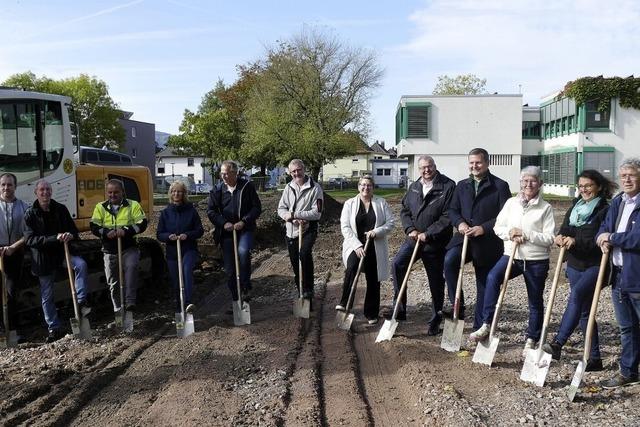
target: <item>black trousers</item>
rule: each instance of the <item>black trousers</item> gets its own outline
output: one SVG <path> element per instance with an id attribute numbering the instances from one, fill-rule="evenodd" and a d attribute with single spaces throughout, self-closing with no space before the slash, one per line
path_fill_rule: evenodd
<path id="1" fill-rule="evenodd" d="M 299 289 L 299 260 L 302 260 L 302 267 L 303 275 L 302 282 L 303 296 L 306 298 L 313 298 L 314 282 L 313 247 L 317 237 L 317 230 L 303 233 L 302 243 L 300 252 L 298 247 L 299 243 L 297 238 L 286 238 L 289 255 L 294 272 L 296 289 Z"/>
<path id="2" fill-rule="evenodd" d="M 363 264 L 362 273 L 364 273 L 366 278 L 366 290 L 364 302 L 364 314 L 367 319 L 375 319 L 378 317 L 380 305 L 380 283 L 378 279 L 375 245 L 371 244 L 368 249 Z M 349 256 L 347 262 L 347 267 L 345 273 L 341 301 L 341 305 L 346 307 L 353 282 L 355 278 L 360 260 L 354 250 Z M 353 300 L 349 309 L 354 305 Z"/>
<path id="3" fill-rule="evenodd" d="M 17 299 L 18 288 L 21 281 L 24 253 L 23 249 L 19 249 L 11 255 L 4 255 L 4 263 L 6 282 L 4 285 L 7 289 L 8 307 L 8 314 L 10 329 L 14 329 L 17 327 L 18 319 L 16 299 Z M 4 328 L 4 316 L 0 321 L 2 322 Z"/>

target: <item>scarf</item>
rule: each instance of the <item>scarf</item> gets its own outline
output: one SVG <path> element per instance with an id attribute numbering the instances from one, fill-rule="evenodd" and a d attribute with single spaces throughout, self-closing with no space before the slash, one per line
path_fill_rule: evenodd
<path id="1" fill-rule="evenodd" d="M 571 210 L 569 221 L 569 226 L 579 227 L 587 223 L 597 205 L 599 204 L 601 197 L 595 197 L 589 201 L 585 201 L 581 197 Z"/>

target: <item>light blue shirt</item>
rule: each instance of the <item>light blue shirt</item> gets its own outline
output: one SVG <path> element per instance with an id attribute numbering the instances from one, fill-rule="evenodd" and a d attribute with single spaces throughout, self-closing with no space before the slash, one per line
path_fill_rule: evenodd
<path id="1" fill-rule="evenodd" d="M 635 197 L 630 197 L 626 194 L 622 194 L 622 203 L 623 211 L 617 228 L 615 233 L 621 233 L 626 232 L 628 223 L 630 216 L 636 205 L 636 202 L 638 198 L 638 193 Z M 622 250 L 618 247 L 614 247 L 612 255 L 613 264 L 618 267 L 622 267 L 623 263 Z"/>

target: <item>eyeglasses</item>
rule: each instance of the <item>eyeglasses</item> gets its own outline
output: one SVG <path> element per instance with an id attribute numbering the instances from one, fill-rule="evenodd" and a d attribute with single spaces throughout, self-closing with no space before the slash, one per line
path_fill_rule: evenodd
<path id="1" fill-rule="evenodd" d="M 539 185 L 539 181 L 535 180 L 522 180 L 520 181 L 523 186 L 527 186 L 529 185 L 534 186 Z"/>
<path id="2" fill-rule="evenodd" d="M 578 189 L 590 189 L 595 185 L 593 184 L 587 184 L 583 185 L 578 185 Z"/>

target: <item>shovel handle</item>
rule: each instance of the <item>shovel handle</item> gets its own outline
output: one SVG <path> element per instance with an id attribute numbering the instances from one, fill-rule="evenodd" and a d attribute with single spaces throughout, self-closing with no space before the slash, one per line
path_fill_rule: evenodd
<path id="1" fill-rule="evenodd" d="M 180 294 L 181 312 L 184 319 L 185 304 L 184 303 L 184 287 L 183 270 L 182 257 L 181 246 L 181 242 L 179 238 L 176 241 L 177 252 L 178 272 Z"/>
<path id="2" fill-rule="evenodd" d="M 4 253 L 0 257 L 0 270 L 2 278 L 2 297 L 3 317 L 3 321 L 5 326 L 6 342 L 9 343 L 10 331 L 9 323 L 8 304 L 8 294 L 6 281 L 6 277 L 4 267 Z"/>
<path id="3" fill-rule="evenodd" d="M 303 291 L 303 270 L 301 252 L 302 245 L 303 239 L 303 230 L 302 223 L 299 223 L 298 230 L 299 233 L 298 238 L 298 250 L 299 272 L 299 284 L 298 282 L 299 290 L 299 295 L 302 299 Z"/>
<path id="4" fill-rule="evenodd" d="M 589 315 L 584 343 L 583 360 L 586 364 L 589 356 L 592 338 L 599 299 L 609 256 L 609 252 L 607 252 L 602 254 L 599 270 Z"/>
<path id="5" fill-rule="evenodd" d="M 350 308 L 354 298 L 358 280 L 361 272 L 366 254 L 371 240 L 367 235 L 366 241 L 364 247 L 364 255 L 360 259 L 357 270 L 356 275 L 352 284 L 346 308 L 346 313 L 350 313 Z"/>
<path id="6" fill-rule="evenodd" d="M 514 242 L 512 249 L 506 269 L 504 279 L 501 287 L 499 296 L 494 314 L 492 321 L 489 338 L 491 339 L 494 335 L 497 324 L 497 322 L 506 291 L 513 263 L 517 249 L 519 244 Z"/>
<path id="7" fill-rule="evenodd" d="M 237 232 L 235 228 L 233 230 L 234 256 L 235 265 L 236 279 L 236 283 L 238 298 L 239 303 L 241 308 L 243 306 L 241 292 L 240 278 L 239 267 L 238 244 L 237 237 Z"/>
<path id="8" fill-rule="evenodd" d="M 553 306 L 556 294 L 562 268 L 562 266 L 566 250 L 566 246 L 563 245 L 560 249 L 550 292 L 542 328 L 538 348 L 538 352 L 542 351 L 542 347 L 546 339 L 547 331 L 551 316 Z"/>
<path id="9" fill-rule="evenodd" d="M 392 317 L 391 319 L 395 321 L 401 300 L 405 292 L 408 281 L 412 267 L 415 261 L 420 244 L 420 242 L 417 238 L 415 245 L 404 279 L 399 292 L 397 298 Z"/>
<path id="10" fill-rule="evenodd" d="M 119 235 L 117 238 L 118 260 L 119 277 L 120 293 L 120 307 L 123 329 L 125 324 L 125 307 L 124 296 L 125 294 L 124 289 L 125 285 L 124 280 L 124 272 L 122 258 L 122 239 Z"/>
<path id="11" fill-rule="evenodd" d="M 72 270 L 73 268 L 71 261 L 71 258 L 67 241 L 63 242 L 64 247 L 65 257 L 66 262 L 70 288 L 74 308 L 75 318 L 80 322 L 80 317 L 78 304 L 77 299 L 77 295 L 75 287 L 74 274 Z"/>
<path id="12" fill-rule="evenodd" d="M 458 277 L 456 288 L 454 303 L 453 312 L 453 317 L 454 323 L 458 318 L 460 301 L 462 292 L 462 288 L 464 267 L 466 259 L 466 255 L 468 246 L 468 237 L 465 233 L 463 240 L 463 245 L 461 255 L 460 267 Z"/>

